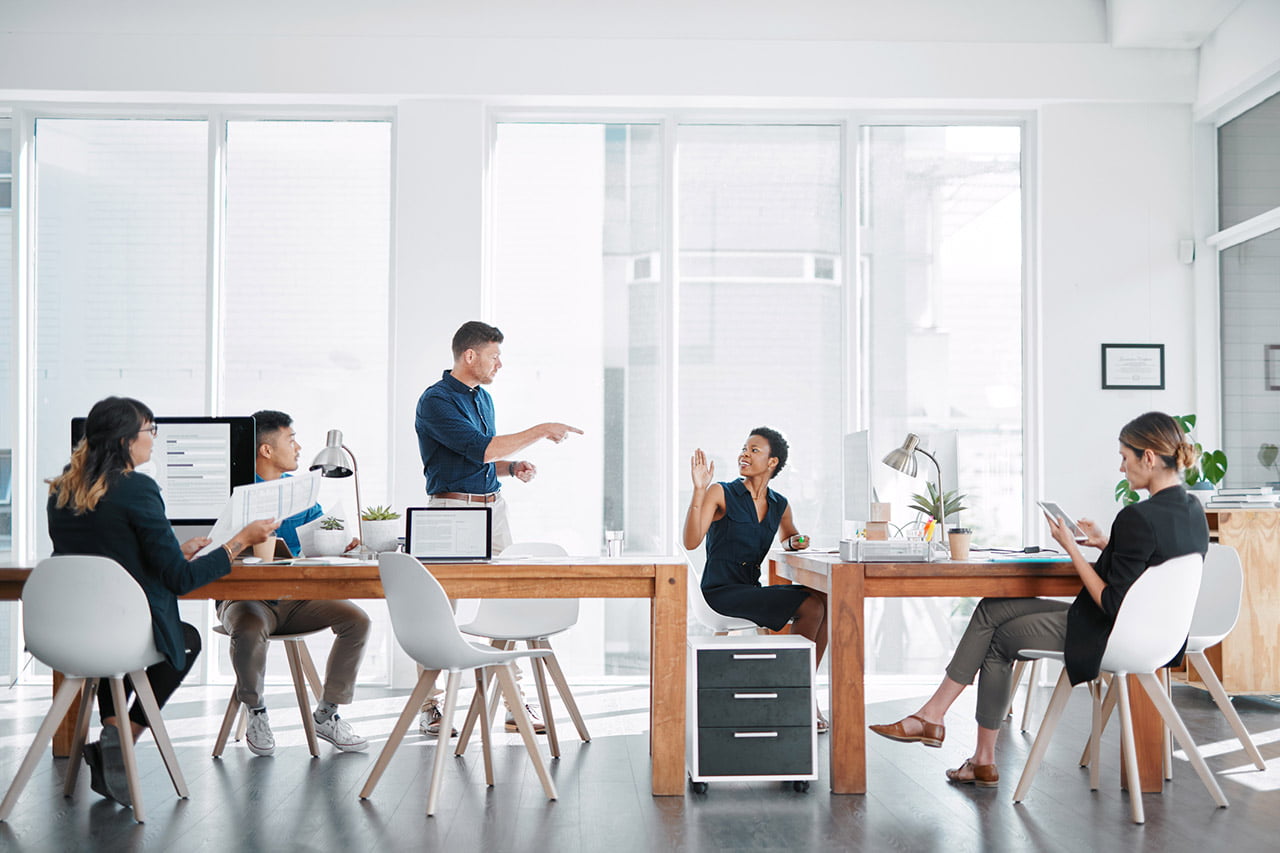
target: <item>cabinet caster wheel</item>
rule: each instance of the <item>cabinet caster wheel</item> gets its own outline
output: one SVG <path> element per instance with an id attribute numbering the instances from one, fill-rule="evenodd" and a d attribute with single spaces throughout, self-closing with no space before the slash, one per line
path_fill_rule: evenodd
<path id="1" fill-rule="evenodd" d="M 807 780 L 798 780 L 793 782 L 793 791 L 800 793 L 808 793 L 810 786 L 810 782 Z"/>
<path id="2" fill-rule="evenodd" d="M 706 782 L 691 781 L 691 787 L 694 793 L 699 794 L 705 794 L 708 789 L 708 783 Z"/>

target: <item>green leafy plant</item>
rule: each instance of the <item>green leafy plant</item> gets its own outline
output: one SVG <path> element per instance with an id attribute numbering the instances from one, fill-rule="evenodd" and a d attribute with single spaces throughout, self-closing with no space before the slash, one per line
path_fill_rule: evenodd
<path id="1" fill-rule="evenodd" d="M 1260 464 L 1265 468 L 1271 469 L 1275 472 L 1278 479 L 1280 479 L 1280 464 L 1277 464 L 1277 459 L 1280 454 L 1280 448 L 1276 444 L 1266 443 L 1262 443 L 1257 454 L 1257 458 Z"/>
<path id="2" fill-rule="evenodd" d="M 1200 483 L 1208 483 L 1215 488 L 1223 479 L 1228 467 L 1228 462 L 1225 452 L 1221 450 L 1206 451 L 1200 443 L 1194 440 L 1192 433 L 1197 421 L 1196 414 L 1172 416 L 1193 445 L 1198 460 L 1184 471 L 1184 481 L 1188 487 L 1193 487 Z M 1114 491 L 1115 499 L 1126 506 L 1137 502 L 1141 498 L 1125 478 L 1117 483 Z"/>
<path id="3" fill-rule="evenodd" d="M 320 525 L 321 529 L 328 530 L 345 530 L 344 520 L 333 516 L 328 516 L 323 518 Z"/>
<path id="4" fill-rule="evenodd" d="M 944 524 L 945 517 L 956 514 L 969 508 L 962 503 L 968 497 L 955 490 L 947 491 L 939 500 L 939 494 L 933 483 L 927 482 L 927 495 L 917 494 L 911 495 L 914 502 L 909 508 L 939 520 L 940 524 Z"/>
<path id="5" fill-rule="evenodd" d="M 386 506 L 371 506 L 365 508 L 361 516 L 363 521 L 396 520 L 402 517 L 399 513 Z"/>

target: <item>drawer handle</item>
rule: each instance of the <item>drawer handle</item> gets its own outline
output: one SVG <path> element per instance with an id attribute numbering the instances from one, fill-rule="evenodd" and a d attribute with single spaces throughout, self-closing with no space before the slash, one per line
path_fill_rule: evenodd
<path id="1" fill-rule="evenodd" d="M 774 738 L 778 737 L 778 733 L 776 732 L 734 732 L 734 738 Z"/>
<path id="2" fill-rule="evenodd" d="M 735 700 L 740 699 L 778 699 L 778 693 L 736 693 L 732 696 Z"/>
<path id="3" fill-rule="evenodd" d="M 733 660 L 772 660 L 777 659 L 777 653 L 737 653 L 733 655 Z"/>

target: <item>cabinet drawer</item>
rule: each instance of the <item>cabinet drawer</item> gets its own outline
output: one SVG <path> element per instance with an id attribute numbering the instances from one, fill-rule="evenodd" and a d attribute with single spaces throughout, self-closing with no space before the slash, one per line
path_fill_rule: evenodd
<path id="1" fill-rule="evenodd" d="M 811 694 L 809 687 L 764 688 L 731 688 L 699 689 L 698 696 L 698 726 L 727 727 L 749 726 L 754 727 L 805 726 L 811 724 L 812 709 Z"/>
<path id="2" fill-rule="evenodd" d="M 697 650 L 697 677 L 699 687 L 807 687 L 810 683 L 810 652 L 806 649 L 770 649 L 766 647 L 755 649 L 745 648 L 718 650 Z"/>
<path id="3" fill-rule="evenodd" d="M 812 764 L 812 725 L 806 726 L 738 729 L 732 728 L 700 728 L 698 732 L 699 776 L 735 775 L 808 775 L 814 772 Z"/>

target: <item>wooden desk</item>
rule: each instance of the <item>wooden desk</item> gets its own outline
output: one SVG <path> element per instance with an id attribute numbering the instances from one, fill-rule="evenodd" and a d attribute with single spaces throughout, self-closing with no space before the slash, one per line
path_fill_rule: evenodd
<path id="1" fill-rule="evenodd" d="M 844 563 L 838 555 L 789 553 L 773 555 L 769 565 L 772 582 L 798 583 L 828 594 L 828 611 L 831 712 L 830 748 L 832 792 L 844 794 L 866 793 L 866 750 L 864 602 L 868 597 L 1000 596 L 1007 597 L 1074 596 L 1083 586 L 1069 562 L 1014 562 Z M 1157 791 L 1162 777 L 1159 762 L 1159 727 L 1155 727 L 1155 773 L 1142 769 L 1143 780 L 1154 777 Z M 1135 702 L 1135 727 L 1142 719 Z"/>
<path id="2" fill-rule="evenodd" d="M 684 557 L 639 558 L 532 558 L 476 564 L 433 564 L 428 568 L 453 598 L 646 598 L 651 600 L 651 740 L 652 794 L 683 797 L 685 789 L 685 719 L 686 589 L 688 572 Z M 317 565 L 269 566 L 236 564 L 228 575 L 183 597 L 189 599 L 368 599 L 385 597 L 376 565 Z M 0 568 L 0 600 L 17 600 L 31 567 Z M 60 753 L 55 741 L 55 755 L 66 755 L 70 746 L 69 731 Z"/>
<path id="3" fill-rule="evenodd" d="M 1244 576 L 1239 619 L 1233 631 L 1219 644 L 1206 650 L 1206 654 L 1228 694 L 1280 694 L 1280 509 L 1226 509 L 1206 512 L 1212 540 L 1234 548 L 1240 555 Z"/>

